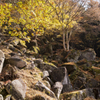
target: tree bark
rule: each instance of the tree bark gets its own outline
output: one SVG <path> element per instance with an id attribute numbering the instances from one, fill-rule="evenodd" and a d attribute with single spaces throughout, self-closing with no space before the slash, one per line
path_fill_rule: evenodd
<path id="1" fill-rule="evenodd" d="M 67 51 L 69 51 L 69 35 L 67 30 L 66 35 L 66 39 Z"/>
<path id="2" fill-rule="evenodd" d="M 66 45 L 65 38 L 65 31 L 63 29 L 63 47 L 66 52 L 66 46 L 65 43 Z"/>

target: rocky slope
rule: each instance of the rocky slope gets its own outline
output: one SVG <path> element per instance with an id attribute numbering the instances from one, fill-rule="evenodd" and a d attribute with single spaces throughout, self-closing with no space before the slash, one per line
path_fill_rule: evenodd
<path id="1" fill-rule="evenodd" d="M 6 35 L 1 34 L 0 41 L 0 73 L 0 99 L 3 100 L 14 100 L 61 100 L 99 100 L 100 96 L 100 59 L 96 57 L 96 54 L 94 50 L 90 48 L 82 51 L 73 49 L 69 51 L 58 50 L 58 51 L 52 53 L 52 50 L 48 55 L 45 51 L 44 54 L 38 54 L 18 44 L 17 45 L 13 43 L 14 37 L 10 37 Z M 45 48 L 44 49 L 45 50 L 50 50 Z M 43 49 L 44 48 L 40 48 L 41 49 Z"/>

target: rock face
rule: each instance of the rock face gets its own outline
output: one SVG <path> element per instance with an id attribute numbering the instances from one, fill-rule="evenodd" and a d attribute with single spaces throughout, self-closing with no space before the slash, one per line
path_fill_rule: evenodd
<path id="1" fill-rule="evenodd" d="M 24 100 L 26 91 L 26 86 L 24 82 L 20 79 L 15 79 L 17 80 L 13 80 L 10 84 L 10 82 L 6 85 L 6 89 L 8 93 L 12 95 L 12 99 L 13 98 L 17 100 Z"/>
<path id="2" fill-rule="evenodd" d="M 94 98 L 93 90 L 89 88 L 90 89 L 85 89 L 71 92 L 69 93 L 65 93 L 61 95 L 60 100 L 83 100 L 87 97 L 91 97 Z"/>
<path id="3" fill-rule="evenodd" d="M 5 58 L 5 57 L 4 53 L 0 50 L 0 74 L 2 71 L 3 65 Z"/>
<path id="4" fill-rule="evenodd" d="M 18 57 L 12 57 L 8 59 L 7 60 L 8 63 L 21 69 L 22 67 L 23 69 L 26 65 L 26 62 L 21 59 Z"/>

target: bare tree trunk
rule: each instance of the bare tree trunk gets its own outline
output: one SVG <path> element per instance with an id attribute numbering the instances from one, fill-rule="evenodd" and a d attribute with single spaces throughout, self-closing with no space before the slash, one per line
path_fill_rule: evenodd
<path id="1" fill-rule="evenodd" d="M 66 41 L 67 49 L 69 52 L 69 35 L 67 30 L 66 35 Z"/>
<path id="2" fill-rule="evenodd" d="M 66 52 L 66 46 L 65 43 L 66 45 L 65 40 L 65 31 L 63 29 L 63 47 Z"/>

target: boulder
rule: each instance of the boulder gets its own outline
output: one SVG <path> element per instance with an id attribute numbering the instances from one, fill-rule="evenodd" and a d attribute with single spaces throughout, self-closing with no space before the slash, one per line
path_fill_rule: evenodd
<path id="1" fill-rule="evenodd" d="M 61 82 L 56 82 L 53 87 L 52 89 L 55 94 L 57 98 L 58 100 L 59 98 L 63 88 L 63 86 Z"/>
<path id="2" fill-rule="evenodd" d="M 74 90 L 73 89 L 68 75 L 67 70 L 65 67 L 62 67 L 55 69 L 50 73 L 50 77 L 51 79 L 54 83 L 57 82 L 62 82 L 63 86 L 63 92 L 66 92 Z"/>
<path id="3" fill-rule="evenodd" d="M 53 72 L 51 71 L 57 68 L 53 63 L 51 63 L 45 62 L 47 63 L 44 62 L 42 63 L 38 66 L 39 69 L 43 71 L 47 70 L 49 72 Z"/>
<path id="4" fill-rule="evenodd" d="M 38 81 L 35 86 L 37 90 L 39 90 L 43 92 L 44 90 L 46 94 L 54 98 L 56 98 L 56 97 L 53 91 L 52 91 L 42 83 L 43 82 Z"/>
<path id="5" fill-rule="evenodd" d="M 90 79 L 88 79 L 86 84 L 87 88 L 99 88 L 100 87 L 99 83 L 100 84 L 98 81 L 92 78 Z"/>
<path id="6" fill-rule="evenodd" d="M 75 62 L 75 64 L 78 60 L 81 54 L 81 52 L 77 50 L 73 49 L 69 51 L 67 56 L 65 58 L 67 62 Z"/>
<path id="7" fill-rule="evenodd" d="M 0 93 L 0 100 L 4 100 L 2 95 Z"/>
<path id="8" fill-rule="evenodd" d="M 80 77 L 79 76 L 74 80 L 73 85 L 73 86 L 75 90 L 84 89 L 86 88 L 86 78 Z"/>
<path id="9" fill-rule="evenodd" d="M 43 71 L 43 79 L 49 76 L 49 72 L 47 71 Z"/>
<path id="10" fill-rule="evenodd" d="M 73 62 L 68 62 L 61 65 L 65 67 L 66 67 L 66 68 L 68 72 L 68 74 L 69 74 L 74 71 L 77 70 L 77 65 Z"/>
<path id="11" fill-rule="evenodd" d="M 95 51 L 91 48 L 87 49 L 81 52 L 81 57 L 80 55 L 79 60 L 86 59 L 87 61 L 91 61 L 95 60 L 96 56 L 96 55 Z"/>
<path id="12" fill-rule="evenodd" d="M 13 98 L 16 100 L 24 100 L 26 91 L 26 86 L 24 82 L 20 79 L 15 79 L 17 80 L 12 80 L 14 81 L 10 82 L 6 85 L 6 89 L 8 93 L 12 95 L 12 99 Z"/>
<path id="13" fill-rule="evenodd" d="M 16 66 L 16 67 L 21 69 L 22 68 L 26 67 L 26 62 L 21 59 L 22 58 L 16 57 L 12 57 L 8 59 L 7 58 L 7 63 L 12 64 L 10 65 Z"/>
<path id="14" fill-rule="evenodd" d="M 4 53 L 0 50 L 0 75 L 2 71 L 5 58 L 5 57 Z"/>
<path id="15" fill-rule="evenodd" d="M 90 97 L 94 98 L 94 96 L 93 89 L 89 88 L 87 89 L 79 90 L 71 92 L 65 93 L 62 94 L 60 98 L 60 100 L 83 100 L 88 97 Z"/>
<path id="16" fill-rule="evenodd" d="M 92 68 L 92 63 L 88 61 L 84 58 L 85 59 L 80 60 L 77 62 L 77 66 L 86 71 L 90 70 L 91 66 Z"/>

